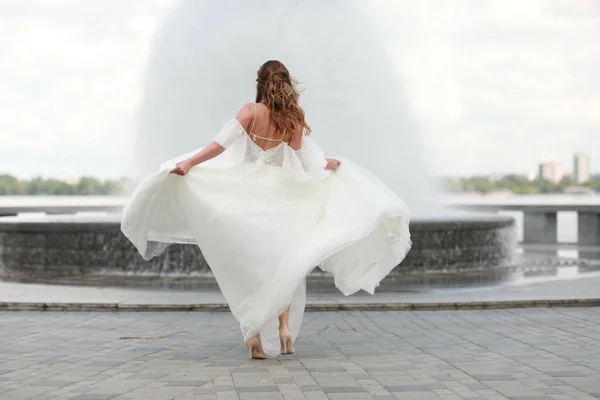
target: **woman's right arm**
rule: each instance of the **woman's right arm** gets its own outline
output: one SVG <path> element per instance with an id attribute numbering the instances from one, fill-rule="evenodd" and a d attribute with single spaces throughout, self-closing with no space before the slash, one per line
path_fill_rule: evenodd
<path id="1" fill-rule="evenodd" d="M 326 171 L 327 170 L 335 171 L 340 166 L 341 162 L 341 161 L 335 159 L 329 158 L 325 158 L 325 159 L 327 163 L 325 167 Z"/>
<path id="2" fill-rule="evenodd" d="M 321 153 L 322 158 L 322 152 L 317 152 L 313 151 L 312 154 L 316 157 L 309 157 L 315 161 L 310 162 L 303 159 L 306 154 L 303 154 L 302 147 L 303 149 L 303 143 L 304 131 L 302 127 L 300 130 L 296 132 L 290 141 L 289 146 L 298 153 L 300 157 L 303 162 L 305 170 L 309 169 L 309 164 L 314 167 L 316 165 L 324 165 L 319 168 L 323 168 L 326 170 L 334 171 L 338 168 L 341 163 L 340 161 L 335 159 L 329 158 L 325 158 L 323 164 L 317 160 L 315 160 L 319 158 L 318 153 Z"/>

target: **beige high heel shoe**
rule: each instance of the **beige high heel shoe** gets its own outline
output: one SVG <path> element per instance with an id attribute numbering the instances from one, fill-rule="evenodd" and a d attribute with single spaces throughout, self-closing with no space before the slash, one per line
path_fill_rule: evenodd
<path id="1" fill-rule="evenodd" d="M 250 359 L 266 359 L 266 356 L 262 347 L 262 344 L 260 339 L 260 335 L 257 334 L 251 338 L 246 342 L 249 352 Z"/>
<path id="2" fill-rule="evenodd" d="M 279 333 L 280 336 L 281 354 L 284 355 L 294 354 L 294 346 L 292 338 L 288 330 L 280 330 Z"/>

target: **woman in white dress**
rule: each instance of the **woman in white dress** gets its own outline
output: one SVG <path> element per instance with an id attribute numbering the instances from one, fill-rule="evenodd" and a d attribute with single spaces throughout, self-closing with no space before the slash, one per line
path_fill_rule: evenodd
<path id="1" fill-rule="evenodd" d="M 211 143 L 199 151 L 182 156 L 163 164 L 158 172 L 144 178 L 125 205 L 121 229 L 147 261 L 159 255 L 172 243 L 191 243 L 199 246 L 233 314 L 239 321 L 251 358 L 262 359 L 269 355 L 294 353 L 293 343 L 298 334 L 305 307 L 305 278 L 316 266 L 333 274 L 336 287 L 347 296 L 363 289 L 372 294 L 382 279 L 403 260 L 411 245 L 409 229 L 410 211 L 401 199 L 372 174 L 348 160 L 328 159 L 309 137 L 310 130 L 299 102 L 299 94 L 287 69 L 280 61 L 267 61 L 258 71 L 255 103 L 244 105 L 235 117 L 227 122 Z"/>

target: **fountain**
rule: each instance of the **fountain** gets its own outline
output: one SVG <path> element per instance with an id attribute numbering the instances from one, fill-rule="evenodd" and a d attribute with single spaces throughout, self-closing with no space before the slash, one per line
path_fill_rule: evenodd
<path id="1" fill-rule="evenodd" d="M 138 177 L 154 171 L 163 161 L 203 146 L 209 142 L 225 121 L 231 118 L 242 104 L 253 101 L 256 69 L 267 59 L 278 59 L 284 62 L 306 89 L 301 101 L 313 130 L 314 138 L 332 158 L 338 154 L 356 161 L 377 175 L 402 197 L 418 216 L 411 224 L 414 246 L 406 259 L 383 284 L 395 289 L 400 284 L 433 285 L 437 283 L 478 282 L 503 275 L 501 266 L 510 265 L 515 240 L 512 218 L 494 216 L 450 215 L 438 209 L 433 184 L 419 142 L 419 136 L 401 92 L 401 87 L 385 49 L 385 40 L 376 32 L 377 18 L 366 2 L 330 1 L 326 2 L 266 0 L 259 3 L 240 0 L 208 1 L 184 0 L 167 18 L 157 33 L 145 77 L 135 154 Z M 0 270 L 3 275 L 24 278 L 35 276 L 84 276 L 105 279 L 109 276 L 135 276 L 210 279 L 210 271 L 196 246 L 173 245 L 160 257 L 145 263 L 120 232 L 118 217 L 55 217 L 29 220 L 11 218 L 0 220 Z M 325 279 L 318 271 L 312 277 L 314 282 Z"/>
<path id="2" fill-rule="evenodd" d="M 167 19 L 157 34 L 145 78 L 136 155 L 140 175 L 155 171 L 160 163 L 203 146 L 211 140 L 225 122 L 234 116 L 242 104 L 254 101 L 256 72 L 261 64 L 268 59 L 278 59 L 284 62 L 305 88 L 300 100 L 313 130 L 313 137 L 329 156 L 341 155 L 356 161 L 378 176 L 395 191 L 419 214 L 431 214 L 435 208 L 435 194 L 430 173 L 424 160 L 418 134 L 401 93 L 401 87 L 391 61 L 385 50 L 386 41 L 373 29 L 375 16 L 365 13 L 370 10 L 366 2 L 263 1 L 261 6 L 242 0 L 227 0 L 214 7 L 213 2 L 188 0 L 183 2 Z"/>

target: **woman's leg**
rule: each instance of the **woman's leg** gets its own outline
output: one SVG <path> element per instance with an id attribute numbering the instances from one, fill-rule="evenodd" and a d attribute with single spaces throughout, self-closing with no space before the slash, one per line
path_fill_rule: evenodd
<path id="1" fill-rule="evenodd" d="M 289 330 L 289 305 L 285 310 L 279 317 L 279 330 L 281 349 L 281 354 L 293 354 L 294 352 L 293 342 Z"/>
<path id="2" fill-rule="evenodd" d="M 289 334 L 289 305 L 285 310 L 279 317 L 279 326 L 280 334 L 282 331 Z"/>
<path id="3" fill-rule="evenodd" d="M 251 359 L 265 359 L 266 357 L 265 353 L 262 347 L 261 339 L 259 334 L 257 334 L 250 338 L 246 343 L 249 351 L 249 355 Z"/>

